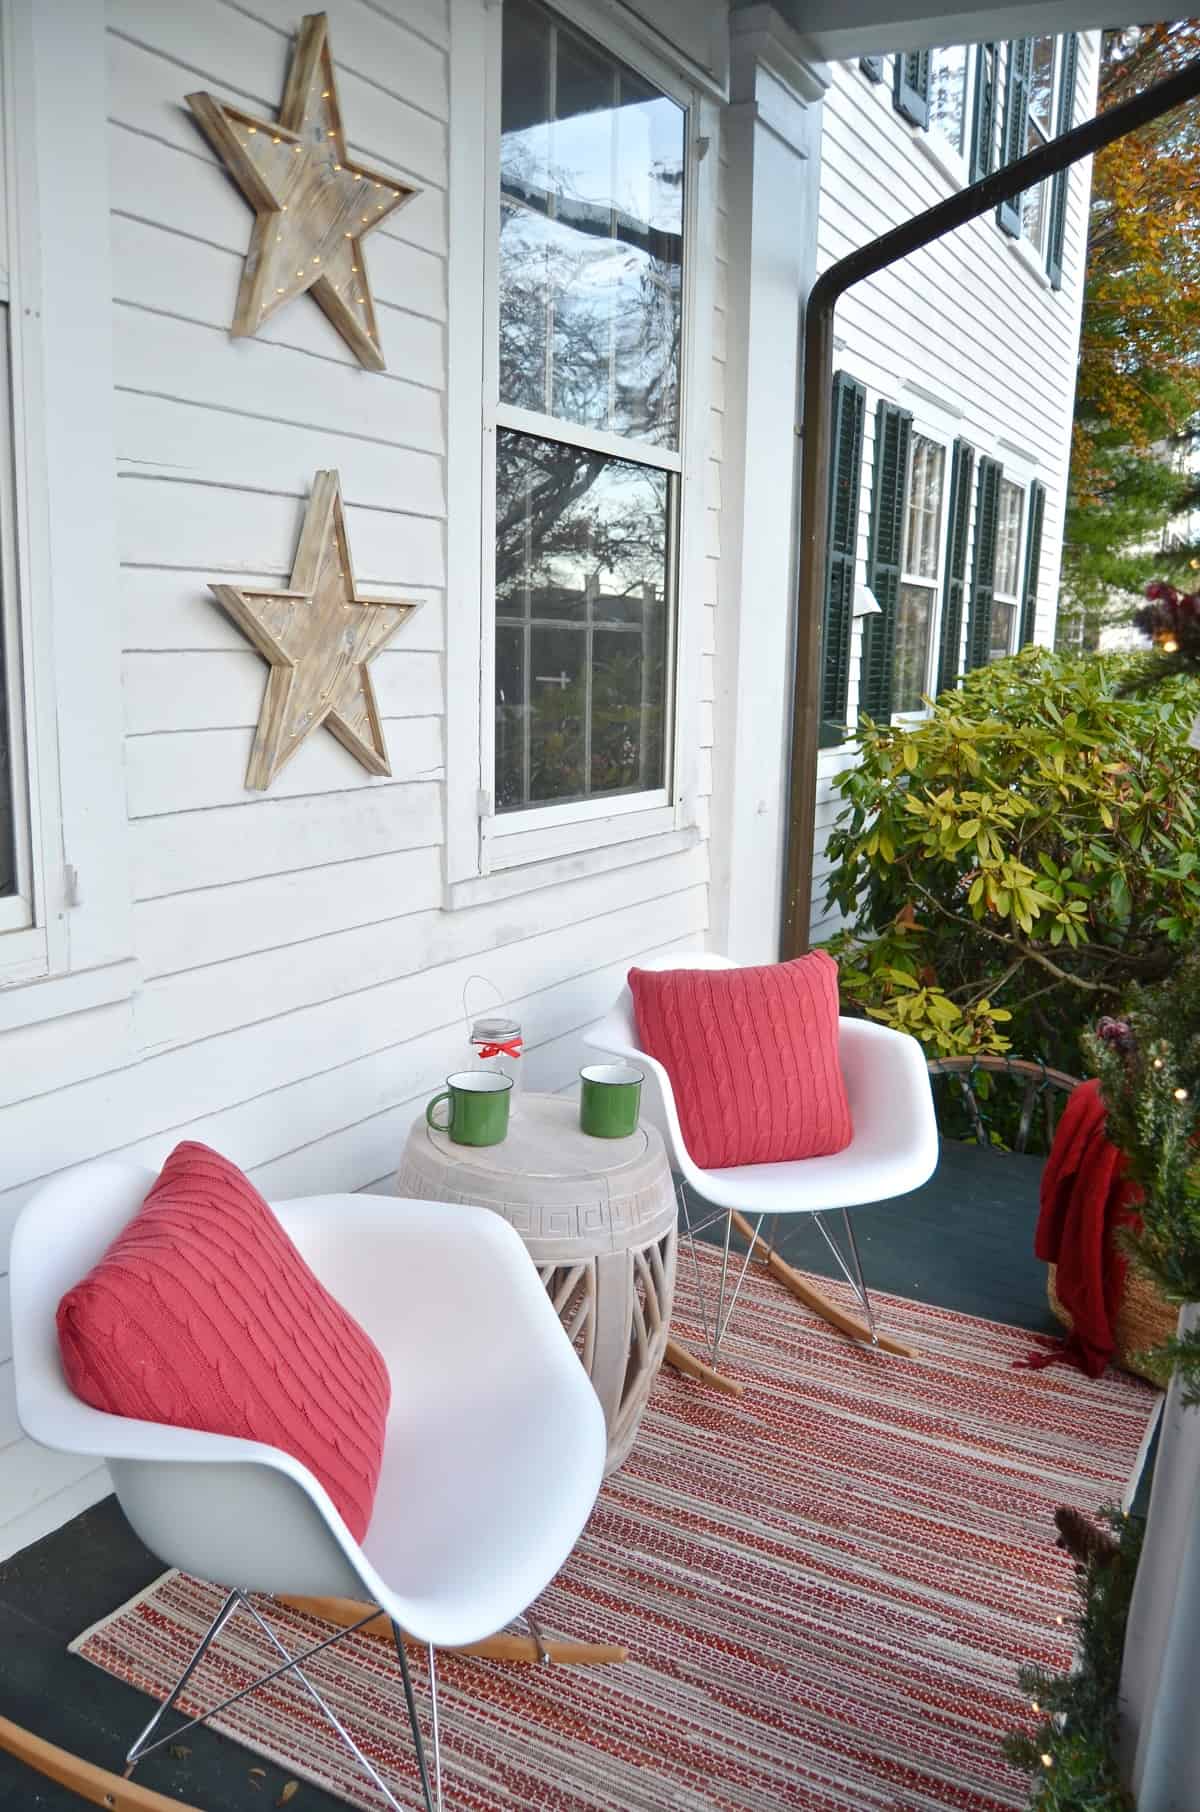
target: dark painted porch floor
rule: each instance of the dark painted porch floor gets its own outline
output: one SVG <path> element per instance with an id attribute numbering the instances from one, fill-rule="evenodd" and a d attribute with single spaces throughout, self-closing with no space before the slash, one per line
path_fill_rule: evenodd
<path id="1" fill-rule="evenodd" d="M 111 1498 L 0 1568 L 0 1713 L 94 1762 L 119 1772 L 123 1753 L 150 1713 L 148 1699 L 65 1652 L 68 1640 L 148 1584 L 162 1570 L 128 1528 Z M 1052 1327 L 1045 1300 L 1045 1268 L 1031 1255 L 1040 1159 L 983 1153 L 948 1145 L 933 1183 L 911 1196 L 855 1216 L 866 1274 L 873 1287 L 1032 1328 Z M 257 1759 L 237 1745 L 200 1728 L 184 1737 L 188 1755 L 151 1757 L 137 1773 L 142 1784 L 209 1812 L 263 1812 L 276 1803 L 287 1774 L 271 1765 L 258 1785 L 248 1772 Z M 82 1801 L 0 1754 L 0 1807 L 6 1812 L 77 1812 Z M 792 1261 L 824 1273 L 833 1268 L 819 1236 L 799 1218 L 780 1245 Z M 303 1782 L 288 1812 L 335 1812 L 345 1804 Z"/>

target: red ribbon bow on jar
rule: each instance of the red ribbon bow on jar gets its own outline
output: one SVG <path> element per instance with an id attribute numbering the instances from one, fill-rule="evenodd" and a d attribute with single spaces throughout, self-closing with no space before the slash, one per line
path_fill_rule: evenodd
<path id="1" fill-rule="evenodd" d="M 522 1038 L 518 1036 L 509 1041 L 501 1043 L 491 1043 L 482 1045 L 478 1051 L 479 1058 L 485 1060 L 503 1054 L 513 1058 L 520 1058 L 522 1051 Z"/>

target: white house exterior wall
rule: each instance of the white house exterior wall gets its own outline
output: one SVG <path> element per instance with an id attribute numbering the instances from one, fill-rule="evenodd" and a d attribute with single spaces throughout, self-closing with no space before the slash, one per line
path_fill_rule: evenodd
<path id="1" fill-rule="evenodd" d="M 705 937 L 724 351 L 724 221 L 698 250 L 713 259 L 714 312 L 702 653 L 693 712 L 701 746 L 697 832 L 676 853 L 556 871 L 556 883 L 450 912 L 443 905 L 446 539 L 456 528 L 446 500 L 447 142 L 450 28 L 445 0 L 326 0 L 351 150 L 423 191 L 366 245 L 389 369 L 364 373 L 311 300 L 295 301 L 254 341 L 227 335 L 252 215 L 187 114 L 182 97 L 197 86 L 268 115 L 281 98 L 299 11 L 291 0 L 110 1 L 108 25 L 118 517 L 130 882 L 139 985 L 127 998 L 0 1033 L 0 1557 L 57 1525 L 108 1489 L 104 1471 L 33 1447 L 16 1425 L 5 1273 L 12 1222 L 42 1178 L 106 1152 L 160 1161 L 181 1137 L 208 1141 L 245 1167 L 267 1196 L 389 1186 L 410 1119 L 466 1053 L 462 992 L 473 974 L 491 981 L 525 1026 L 527 1087 L 559 1089 L 571 1083 L 581 1057 L 580 1029 L 607 1008 L 631 961 L 651 951 L 699 946 Z M 371 780 L 328 734 L 309 740 L 265 799 L 244 791 L 243 778 L 264 682 L 263 663 L 207 596 L 208 581 L 274 585 L 288 575 L 311 477 L 322 466 L 340 469 L 357 578 L 367 591 L 421 599 L 422 608 L 374 665 L 393 777 Z"/>
<path id="2" fill-rule="evenodd" d="M 882 397 L 913 411 L 914 427 L 965 438 L 979 454 L 993 455 L 1025 486 L 1036 477 L 1047 487 L 1035 640 L 1052 643 L 1061 557 L 1064 504 L 1077 361 L 1091 162 L 1071 170 L 1061 291 L 1051 289 L 1043 267 L 1023 242 L 1007 238 L 990 214 L 848 291 L 836 315 L 834 365 L 866 386 L 866 437 L 859 518 L 860 579 L 865 578 L 870 515 L 875 403 Z M 855 62 L 837 64 L 824 106 L 818 266 L 822 268 L 951 193 L 956 184 L 935 152 L 940 140 L 910 126 L 892 106 L 891 59 L 882 82 L 870 82 Z M 812 936 L 827 936 L 839 921 L 824 905 L 829 862 L 823 846 L 842 804 L 833 778 L 854 760 L 853 744 L 822 751 L 819 766 Z M 1098 36 L 1082 36 L 1075 99 L 1075 122 L 1091 117 L 1095 102 Z M 854 629 L 848 721 L 857 719 L 861 618 Z"/>

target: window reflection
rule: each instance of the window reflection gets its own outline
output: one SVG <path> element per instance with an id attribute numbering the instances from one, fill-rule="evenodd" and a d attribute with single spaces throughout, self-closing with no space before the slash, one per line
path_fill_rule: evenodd
<path id="1" fill-rule="evenodd" d="M 962 151 L 964 142 L 967 86 L 968 48 L 962 45 L 936 48 L 931 53 L 930 84 L 930 126 L 946 140 L 955 151 Z"/>
<path id="2" fill-rule="evenodd" d="M 497 524 L 495 762 L 497 812 L 570 799 L 656 788 L 664 785 L 664 709 L 670 585 L 669 527 L 673 504 L 671 475 L 647 466 L 511 431 L 500 431 L 497 450 L 498 520 Z"/>
<path id="3" fill-rule="evenodd" d="M 685 113 L 681 107 L 526 0 L 509 0 L 505 7 L 502 85 L 500 256 L 500 400 L 576 424 L 674 447 L 678 442 Z"/>

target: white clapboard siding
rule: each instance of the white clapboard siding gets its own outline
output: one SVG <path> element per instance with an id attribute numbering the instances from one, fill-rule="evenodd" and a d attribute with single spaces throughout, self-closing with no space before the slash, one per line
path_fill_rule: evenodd
<path id="1" fill-rule="evenodd" d="M 214 565 L 196 570 L 126 566 L 120 580 L 124 644 L 128 652 L 245 650 L 246 638 L 214 600 L 209 586 L 222 582 L 254 589 L 285 588 L 290 577 L 290 566 L 276 571 L 234 572 Z M 387 601 L 419 603 L 421 609 L 403 625 L 404 647 L 407 652 L 441 652 L 444 646 L 444 594 L 436 588 L 396 585 L 372 579 L 372 593 Z"/>
<path id="2" fill-rule="evenodd" d="M 313 477 L 292 495 L 278 496 L 265 487 L 251 491 L 138 474 L 124 474 L 118 488 L 118 539 L 121 558 L 130 564 L 202 566 L 206 549 L 220 548 L 220 561 L 228 570 L 278 568 L 296 547 Z M 392 584 L 440 587 L 444 582 L 444 536 L 442 523 L 431 517 L 409 515 L 398 509 L 366 509 L 346 502 L 346 523 L 355 578 L 364 592 L 377 577 Z M 354 449 L 350 448 L 341 466 L 348 492 L 353 490 Z"/>
<path id="3" fill-rule="evenodd" d="M 173 815 L 160 815 L 130 824 L 131 883 L 135 900 L 336 863 L 440 842 L 442 834 L 442 791 L 436 783 L 406 783 L 368 778 L 355 789 L 293 798 L 246 794 L 247 803 L 188 814 L 182 823 Z M 313 739 L 295 758 L 298 764 L 323 739 Z"/>
<path id="4" fill-rule="evenodd" d="M 274 118 L 285 87 L 294 41 L 217 0 L 189 0 L 189 5 L 165 7 L 157 0 L 108 0 L 107 15 L 111 32 L 144 48 L 152 49 L 173 67 L 179 98 L 196 87 L 211 87 L 220 98 Z M 338 86 L 349 154 L 398 173 L 402 168 L 444 184 L 447 164 L 445 120 L 383 92 L 376 78 L 366 80 L 347 67 L 343 46 L 334 45 L 338 59 Z M 397 155 L 397 141 L 404 145 L 403 167 Z"/>
<path id="5" fill-rule="evenodd" d="M 704 944 L 708 923 L 707 797 L 697 799 L 701 840 L 662 838 L 642 860 L 609 850 L 573 879 L 512 896 L 510 875 L 493 898 L 457 911 L 444 910 L 446 542 L 479 499 L 446 496 L 448 15 L 445 0 L 330 0 L 328 11 L 351 152 L 420 192 L 364 244 L 388 369 L 366 373 L 309 297 L 297 298 L 255 339 L 233 339 L 228 326 L 254 217 L 183 103 L 196 87 L 270 117 L 278 107 L 299 16 L 285 0 L 108 0 L 108 84 L 115 400 L 128 848 L 136 983 L 132 997 L 0 1035 L 0 1557 L 72 1516 L 108 1489 L 102 1467 L 40 1452 L 14 1424 L 6 1268 L 14 1219 L 44 1180 L 108 1152 L 157 1165 L 181 1137 L 203 1138 L 245 1166 L 268 1195 L 360 1188 L 393 1175 L 408 1127 L 446 1073 L 465 1059 L 464 989 L 482 975 L 524 1024 L 530 1085 L 569 1088 L 584 1054 L 581 1032 L 610 1006 L 632 960 Z M 373 778 L 326 732 L 309 737 L 266 796 L 243 785 L 267 667 L 211 599 L 211 582 L 269 589 L 286 584 L 315 471 L 339 470 L 356 577 L 364 593 L 422 605 L 371 667 L 393 774 Z M 705 484 L 704 661 L 697 712 L 700 793 L 711 788 L 724 346 L 724 266 L 716 272 L 711 428 Z"/>
<path id="6" fill-rule="evenodd" d="M 398 511 L 410 516 L 442 518 L 446 510 L 442 460 L 428 452 L 388 446 L 359 437 L 240 418 L 236 435 L 231 435 L 226 411 L 120 390 L 115 397 L 118 470 L 121 474 L 178 479 L 215 486 L 305 496 L 317 470 L 332 466 L 341 472 L 344 500 L 349 506 Z"/>
<path id="7" fill-rule="evenodd" d="M 138 736 L 157 731 L 212 730 L 251 725 L 258 722 L 268 666 L 253 649 L 244 652 L 186 653 L 131 653 L 126 655 L 123 672 L 127 735 Z M 370 671 L 379 711 L 383 718 L 421 716 L 442 711 L 441 659 L 438 655 L 387 650 L 374 658 Z"/>
<path id="8" fill-rule="evenodd" d="M 990 214 L 852 288 L 839 303 L 833 363 L 867 386 L 867 417 L 860 510 L 860 575 L 864 575 L 869 533 L 875 406 L 880 396 L 912 410 L 918 431 L 924 423 L 962 435 L 981 454 L 991 454 L 1025 482 L 1034 475 L 1047 487 L 1036 632 L 1041 641 L 1053 638 L 1070 446 L 1088 203 L 1087 176 L 1077 168 L 1070 178 L 1062 290 L 1052 291 L 1038 259 L 1001 232 Z M 833 82 L 824 107 L 818 257 L 819 270 L 950 194 L 953 182 L 928 150 L 932 140 L 908 127 L 891 104 L 890 80 L 872 85 L 855 62 L 832 66 Z M 825 910 L 823 845 L 841 803 L 831 781 L 847 759 L 845 751 L 825 751 L 819 763 L 812 931 L 827 936 L 838 921 Z M 1081 37 L 1075 120 L 1083 120 L 1093 109 L 1096 77 L 1096 34 Z M 848 721 L 857 718 L 861 621 L 853 634 Z M 930 416 L 931 398 L 945 405 L 941 415 Z"/>
<path id="9" fill-rule="evenodd" d="M 185 255 L 208 274 L 203 282 L 210 289 L 226 258 L 240 261 L 248 248 L 254 216 L 235 184 L 212 156 L 194 155 L 116 123 L 110 127 L 109 146 L 114 238 L 127 245 L 134 239 L 128 228 L 141 223 L 147 255 L 161 262 Z M 446 301 L 440 276 L 445 250 L 389 229 L 433 204 L 422 190 L 364 240 L 364 261 L 376 302 L 383 307 L 441 321 L 446 314 Z M 117 269 L 117 295 L 136 286 L 163 296 L 169 312 L 186 313 L 197 305 L 187 287 L 163 293 L 164 273 Z M 266 343 L 283 328 L 292 331 L 296 315 L 316 322 L 322 311 L 309 297 L 291 301 L 257 338 Z M 350 362 L 350 350 L 332 329 L 318 341 L 324 355 Z M 185 109 L 182 124 L 199 135 Z"/>
<path id="10" fill-rule="evenodd" d="M 126 746 L 126 784 L 129 818 L 133 819 L 255 803 L 263 795 L 245 790 L 245 778 L 254 738 L 253 728 L 151 733 L 130 738 Z M 270 798 L 282 799 L 355 789 L 366 781 L 375 786 L 387 785 L 386 779 L 372 780 L 354 757 L 328 732 L 310 736 L 272 784 Z M 391 718 L 383 726 L 392 782 L 434 781 L 444 776 L 442 718 L 432 716 Z"/>
<path id="11" fill-rule="evenodd" d="M 350 928 L 371 925 L 430 910 L 440 902 L 442 884 L 440 850 L 433 846 L 423 851 L 407 851 L 348 862 L 140 903 L 135 910 L 137 942 L 142 972 L 147 981 L 329 935 Z"/>
<path id="12" fill-rule="evenodd" d="M 113 318 L 115 380 L 120 388 L 203 404 L 229 412 L 345 434 L 438 453 L 445 451 L 442 401 L 436 391 L 385 373 L 372 373 L 254 339 L 231 339 L 225 332 L 118 303 Z M 302 306 L 311 299 L 301 297 L 292 306 Z"/>
<path id="13" fill-rule="evenodd" d="M 240 251 L 227 251 L 139 220 L 113 219 L 112 245 L 123 276 L 118 302 L 176 316 L 226 334 L 234 314 L 244 260 Z M 376 296 L 389 371 L 396 377 L 435 387 L 444 376 L 445 360 L 444 330 L 440 322 L 410 310 L 398 310 Z M 355 356 L 321 309 L 308 297 L 298 297 L 256 335 L 262 344 L 284 345 L 355 369 Z M 410 261 L 426 254 L 407 253 Z"/>

